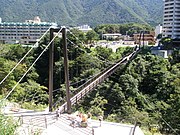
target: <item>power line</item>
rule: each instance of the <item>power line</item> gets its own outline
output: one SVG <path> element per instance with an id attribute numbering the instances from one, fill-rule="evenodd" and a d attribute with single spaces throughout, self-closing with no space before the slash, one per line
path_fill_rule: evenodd
<path id="1" fill-rule="evenodd" d="M 57 36 L 56 34 L 50 42 L 41 53 L 36 59 L 32 65 L 30 67 L 21 78 L 20 80 L 19 78 L 19 81 L 17 83 L 7 95 L 5 98 L 6 100 L 9 96 L 14 90 L 17 86 L 22 80 L 31 69 L 34 65 L 39 59 L 47 49 L 54 40 L 58 35 L 61 31 L 63 27 L 60 27 L 62 28 L 58 31 Z"/>
<path id="2" fill-rule="evenodd" d="M 48 27 L 50 28 L 43 34 L 39 40 L 39 41 L 36 42 L 31 48 L 23 57 L 16 65 L 17 66 L 13 66 L 15 67 L 11 69 L 11 70 L 4 78 L 0 83 L 0 86 L 8 77 L 16 68 L 25 58 L 32 50 L 37 44 L 47 33 L 50 29 L 52 27 Z"/>

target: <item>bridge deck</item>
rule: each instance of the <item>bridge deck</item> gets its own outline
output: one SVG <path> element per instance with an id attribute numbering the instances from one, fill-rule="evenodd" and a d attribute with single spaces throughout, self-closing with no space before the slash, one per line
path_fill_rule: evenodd
<path id="1" fill-rule="evenodd" d="M 70 99 L 71 103 L 71 105 L 74 105 L 75 104 L 91 91 L 99 84 L 109 77 L 111 75 L 118 69 L 120 65 L 125 64 L 127 63 L 135 57 L 141 50 L 139 49 L 140 50 L 136 50 L 132 52 L 132 53 L 125 57 L 120 60 L 111 66 L 107 68 L 103 71 L 97 75 L 93 78 L 88 81 L 77 89 L 77 91 L 80 91 Z M 63 113 L 67 111 L 67 102 L 63 104 L 58 108 L 58 111 L 61 113 Z"/>

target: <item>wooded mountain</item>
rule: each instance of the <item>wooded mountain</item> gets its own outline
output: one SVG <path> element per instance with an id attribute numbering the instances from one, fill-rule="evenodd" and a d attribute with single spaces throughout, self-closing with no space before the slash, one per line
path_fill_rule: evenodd
<path id="1" fill-rule="evenodd" d="M 23 22 L 28 19 L 32 19 L 36 16 L 40 16 L 43 22 L 44 21 L 52 22 L 56 22 L 61 25 L 79 25 L 84 24 L 95 25 L 105 23 L 126 23 L 130 22 L 147 23 L 153 25 L 155 25 L 162 22 L 163 12 L 163 0 L 1 0 L 0 9 L 0 16 L 2 20 L 8 22 L 12 21 L 17 22 Z"/>

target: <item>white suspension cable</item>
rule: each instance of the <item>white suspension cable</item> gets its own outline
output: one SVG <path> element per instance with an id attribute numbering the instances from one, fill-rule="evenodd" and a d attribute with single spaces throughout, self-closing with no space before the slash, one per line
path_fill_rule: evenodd
<path id="1" fill-rule="evenodd" d="M 68 32 L 72 35 L 78 40 L 79 40 L 82 45 L 85 46 L 83 42 L 75 35 L 72 33 L 70 29 L 68 29 Z"/>
<path id="2" fill-rule="evenodd" d="M 70 86 L 72 86 L 84 81 L 85 81 L 96 76 L 97 75 L 94 75 L 87 78 L 83 79 L 82 79 L 73 83 L 70 83 Z"/>
<path id="3" fill-rule="evenodd" d="M 102 56 L 99 55 L 96 56 L 98 57 L 101 58 L 101 59 L 99 59 L 99 60 L 108 64 L 112 65 L 112 64 L 115 64 L 116 62 L 113 63 L 113 62 L 112 62 L 102 57 Z M 103 59 L 103 60 L 102 59 Z"/>
<path id="4" fill-rule="evenodd" d="M 72 44 L 78 47 L 79 46 L 74 43 L 74 42 L 67 38 L 68 41 Z M 85 52 L 86 51 L 81 48 L 78 49 Z"/>
<path id="5" fill-rule="evenodd" d="M 59 88 L 54 90 L 52 91 L 54 92 L 58 91 L 62 88 Z"/>
<path id="6" fill-rule="evenodd" d="M 176 131 L 165 119 L 161 117 L 161 119 L 165 122 L 167 126 L 171 128 L 171 129 L 175 134 L 179 135 Z"/>
<path id="7" fill-rule="evenodd" d="M 57 35 L 55 35 L 48 45 L 46 47 L 41 53 L 30 67 L 21 78 L 17 83 L 8 94 L 5 98 L 6 100 L 9 96 L 14 90 L 17 86 L 22 80 L 31 69 L 34 65 L 39 59 L 47 49 L 54 40 L 59 34 L 61 31 L 63 27 L 60 27 L 62 28 L 58 31 Z"/>
<path id="8" fill-rule="evenodd" d="M 50 28 L 43 34 L 39 40 L 39 41 L 36 42 L 31 48 L 23 57 L 16 65 L 15 67 L 11 69 L 11 70 L 4 78 L 0 83 L 0 86 L 8 77 L 16 68 L 25 58 L 32 50 L 34 46 L 35 47 L 38 42 L 45 36 L 50 29 L 52 27 L 48 27 Z"/>
<path id="9" fill-rule="evenodd" d="M 101 60 L 99 59 L 101 61 L 107 64 L 116 64 L 110 61 L 105 59 L 105 58 L 103 58 L 102 56 L 98 55 L 98 57 L 100 57 L 101 59 L 103 59 L 103 60 Z M 74 42 L 67 38 L 67 39 L 72 44 L 76 46 L 79 46 L 74 43 Z M 82 50 L 81 48 L 80 49 Z M 83 50 L 83 51 L 85 51 Z M 104 60 L 104 61 L 103 61 Z"/>

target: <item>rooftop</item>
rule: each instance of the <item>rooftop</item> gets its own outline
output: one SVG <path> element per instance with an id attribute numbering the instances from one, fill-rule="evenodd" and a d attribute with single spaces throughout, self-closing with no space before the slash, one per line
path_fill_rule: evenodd
<path id="1" fill-rule="evenodd" d="M 44 22 L 38 23 L 34 23 L 22 22 L 24 23 L 18 22 L 4 22 L 0 23 L 0 25 L 9 26 L 33 26 L 46 25 L 58 25 L 55 23 Z"/>
<path id="2" fill-rule="evenodd" d="M 35 20 L 25 20 L 25 22 L 2 22 L 2 19 L 0 19 L 0 26 L 36 26 L 51 25 L 56 25 L 57 27 L 57 24 L 56 23 L 42 22 L 41 23 L 41 19 L 37 16 L 33 19 Z"/>

